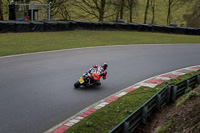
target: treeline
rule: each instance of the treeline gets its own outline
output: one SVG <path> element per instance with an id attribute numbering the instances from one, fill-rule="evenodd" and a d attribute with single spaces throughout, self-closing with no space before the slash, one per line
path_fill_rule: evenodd
<path id="1" fill-rule="evenodd" d="M 151 24 L 168 25 L 172 23 L 186 24 L 186 26 L 191 27 L 200 27 L 200 0 L 38 0 L 34 2 L 47 3 L 52 2 L 51 7 L 51 18 L 62 20 L 74 20 L 99 21 L 116 21 L 120 19 L 131 23 L 135 22 L 138 23 Z M 4 16 L 8 15 L 8 5 L 11 0 L 0 0 L 0 20 L 4 20 L 8 19 Z M 28 3 L 33 1 L 31 0 L 14 0 L 16 1 L 24 2 Z"/>

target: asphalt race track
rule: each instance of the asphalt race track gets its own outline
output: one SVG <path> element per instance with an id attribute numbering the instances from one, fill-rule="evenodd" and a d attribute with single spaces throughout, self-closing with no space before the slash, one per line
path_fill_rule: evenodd
<path id="1" fill-rule="evenodd" d="M 195 65 L 200 65 L 200 44 L 163 44 L 161 45 L 135 45 L 103 47 L 76 49 L 50 52 L 7 57 L 0 58 L 0 132 L 5 133 L 40 133 L 45 131 L 63 121 L 88 106 L 122 89 L 148 78 L 171 71 Z M 82 74 L 95 64 L 103 63 L 105 62 L 109 63 L 108 70 L 107 80 L 102 80 L 102 86 L 96 87 L 74 89 L 73 84 Z"/>

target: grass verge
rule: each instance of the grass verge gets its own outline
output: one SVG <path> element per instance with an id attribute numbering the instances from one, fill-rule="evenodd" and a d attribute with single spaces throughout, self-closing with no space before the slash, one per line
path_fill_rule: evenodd
<path id="1" fill-rule="evenodd" d="M 152 44 L 175 43 L 199 43 L 200 41 L 200 40 L 199 36 L 181 35 L 170 34 L 156 33 L 138 32 L 122 31 L 92 31 L 81 30 L 77 31 L 73 31 L 55 32 L 47 32 L 37 33 L 33 32 L 27 33 L 12 33 L 0 34 L 0 56 L 14 55 L 17 54 L 31 53 L 36 52 L 56 50 L 65 49 L 85 47 L 98 46 L 118 45 L 137 44 Z"/>
<path id="2" fill-rule="evenodd" d="M 86 133 L 84 132 L 90 133 L 95 132 L 99 132 L 103 133 L 104 132 L 108 132 L 112 129 L 128 116 L 143 104 L 154 95 L 164 86 L 169 83 L 171 84 L 175 84 L 182 81 L 187 79 L 195 75 L 200 74 L 200 71 L 196 71 L 191 73 L 183 75 L 173 80 L 164 83 L 154 88 L 145 89 L 148 87 L 141 87 L 121 97 L 115 101 L 96 111 L 82 120 L 78 123 L 68 129 L 65 133 Z"/>
<path id="3" fill-rule="evenodd" d="M 135 110 L 138 108 L 145 102 L 155 94 L 158 90 L 154 88 L 155 89 L 143 89 L 142 87 L 133 91 L 113 102 L 101 109 L 88 116 L 82 120 L 77 124 L 68 129 L 67 132 L 73 133 L 71 132 L 78 133 L 86 133 L 99 132 L 103 133 L 104 132 L 108 132 L 117 125 L 123 120 L 127 117 Z M 88 126 L 88 124 L 89 123 L 92 125 Z"/>

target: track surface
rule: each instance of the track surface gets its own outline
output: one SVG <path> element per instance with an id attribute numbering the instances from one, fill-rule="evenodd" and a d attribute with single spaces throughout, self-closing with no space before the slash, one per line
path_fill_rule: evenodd
<path id="1" fill-rule="evenodd" d="M 0 132 L 14 133 L 38 133 L 43 132 L 73 115 L 77 113 L 82 109 L 122 89 L 132 85 L 140 81 L 151 77 L 157 75 L 178 69 L 199 64 L 200 58 L 200 44 L 165 44 L 161 45 L 134 45 L 124 46 L 102 47 L 78 49 L 60 51 L 25 55 L 21 56 L 17 56 L 0 58 Z M 102 86 L 97 87 L 73 89 L 74 82 L 86 71 L 94 64 L 98 64 L 106 61 L 109 65 L 108 70 L 107 80 L 102 81 Z"/>

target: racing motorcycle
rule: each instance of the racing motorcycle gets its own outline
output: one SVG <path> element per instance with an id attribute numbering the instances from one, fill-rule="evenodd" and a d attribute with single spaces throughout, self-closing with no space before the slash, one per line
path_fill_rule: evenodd
<path id="1" fill-rule="evenodd" d="M 95 85 L 97 81 L 98 80 L 100 79 L 104 72 L 99 68 L 100 69 L 95 69 L 91 68 L 91 72 L 87 72 L 82 75 L 77 82 L 74 83 L 74 87 L 77 88 L 79 88 L 81 85 L 86 87 Z"/>

